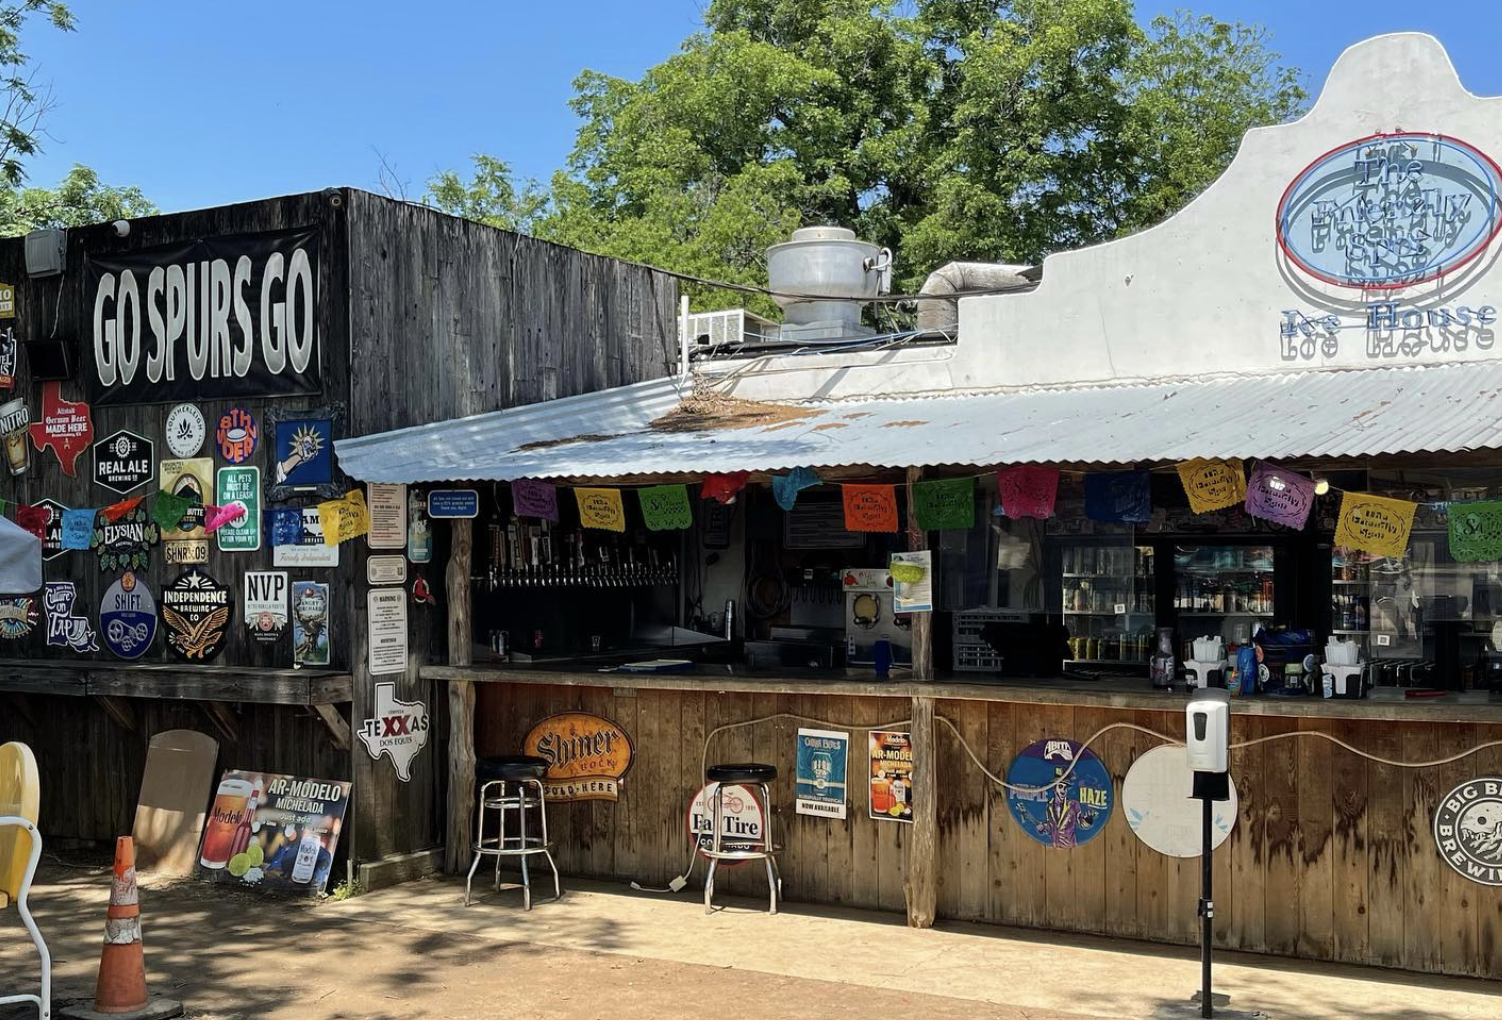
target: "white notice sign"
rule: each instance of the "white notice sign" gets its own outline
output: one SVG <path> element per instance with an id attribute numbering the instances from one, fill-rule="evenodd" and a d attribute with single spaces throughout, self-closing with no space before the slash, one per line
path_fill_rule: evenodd
<path id="1" fill-rule="evenodd" d="M 407 540 L 407 487 L 402 484 L 367 483 L 367 501 L 370 523 L 368 537 L 369 547 L 373 549 L 400 549 L 405 547 Z"/>
<path id="2" fill-rule="evenodd" d="M 400 587 L 370 590 L 367 597 L 368 623 L 369 672 L 373 675 L 400 673 L 406 671 L 408 654 L 406 591 Z"/>
<path id="3" fill-rule="evenodd" d="M 405 557 L 401 555 L 380 555 L 367 558 L 367 582 L 372 585 L 405 583 L 407 575 Z"/>

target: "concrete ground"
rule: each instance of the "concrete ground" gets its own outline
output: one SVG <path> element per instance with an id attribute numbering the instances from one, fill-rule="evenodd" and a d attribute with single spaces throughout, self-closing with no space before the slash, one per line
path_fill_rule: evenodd
<path id="1" fill-rule="evenodd" d="M 506 1017 L 510 1020 L 638 1020 L 700 1016 L 754 1020 L 809 1017 L 869 1020 L 874 1015 L 1001 1020 L 1135 1020 L 1184 1015 L 1183 1003 L 1199 983 L 1194 951 L 1104 939 L 1067 937 L 971 925 L 913 932 L 891 916 L 789 906 L 775 918 L 740 900 L 709 918 L 690 893 L 660 897 L 596 883 L 572 883 L 560 903 L 539 902 L 530 914 L 520 911 L 519 892 L 489 892 L 467 909 L 460 904 L 462 887 L 450 881 L 418 882 L 336 903 L 289 903 L 187 882 L 165 883 L 146 879 L 141 890 L 149 979 L 153 992 L 183 998 L 192 1017 L 306 1020 Z M 1258 1011 L 1273 1020 L 1467 1020 L 1502 1016 L 1502 983 L 1430 978 L 1361 968 L 1307 965 L 1239 954 L 1217 955 L 1217 991 L 1229 993 L 1236 1016 Z M 32 901 L 56 960 L 56 998 L 91 996 L 108 892 L 107 868 L 48 865 Z M 16 991 L 34 974 L 35 959 L 12 911 L 0 912 L 0 995 Z M 0 1007 L 0 1020 L 35 1015 Z"/>

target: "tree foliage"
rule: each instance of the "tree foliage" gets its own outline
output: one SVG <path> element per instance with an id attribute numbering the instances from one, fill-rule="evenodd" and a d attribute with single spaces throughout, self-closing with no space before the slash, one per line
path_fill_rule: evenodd
<path id="1" fill-rule="evenodd" d="M 25 22 L 34 15 L 44 16 L 57 30 L 70 31 L 74 28 L 73 16 L 66 4 L 57 0 L 19 0 L 0 4 L 0 100 L 4 101 L 0 115 L 0 178 L 14 188 L 24 180 L 24 160 L 37 152 L 40 122 L 51 105 L 50 90 L 38 86 L 28 68 L 28 58 L 21 48 L 21 30 Z"/>
<path id="2" fill-rule="evenodd" d="M 119 187 L 103 184 L 93 169 L 76 164 L 55 188 L 29 187 L 0 188 L 0 236 L 17 236 L 42 227 L 72 227 L 155 214 L 159 211 L 136 186 Z"/>
<path id="3" fill-rule="evenodd" d="M 739 282 L 765 281 L 764 250 L 802 224 L 839 223 L 896 252 L 900 287 L 915 289 L 929 271 L 951 258 L 1034 262 L 1050 252 L 1099 241 L 1159 221 L 1187 203 L 1225 168 L 1248 127 L 1284 121 L 1302 110 L 1306 98 L 1296 71 L 1281 66 L 1262 29 L 1182 13 L 1139 27 L 1129 0 L 711 0 L 703 29 L 635 82 L 586 70 L 576 80 L 572 107 L 581 120 L 574 150 L 545 195 L 532 184 L 518 189 L 500 160 L 478 157 L 472 183 L 446 173 L 429 184 L 434 205 L 505 226 L 518 226 L 584 249 Z"/>

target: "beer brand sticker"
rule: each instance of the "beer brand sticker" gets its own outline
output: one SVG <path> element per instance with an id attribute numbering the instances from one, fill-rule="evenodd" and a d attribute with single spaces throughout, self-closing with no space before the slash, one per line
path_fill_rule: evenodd
<path id="1" fill-rule="evenodd" d="M 160 465 L 160 489 L 189 503 L 175 527 L 163 524 L 161 540 L 169 543 L 201 540 L 205 538 L 203 526 L 205 518 L 204 505 L 213 502 L 213 461 L 209 458 L 163 460 Z"/>
<path id="2" fill-rule="evenodd" d="M 328 584 L 308 581 L 297 581 L 292 584 L 291 606 L 295 665 L 327 666 L 330 662 L 331 635 L 330 630 L 330 601 Z"/>
<path id="3" fill-rule="evenodd" d="M 524 740 L 524 753 L 541 757 L 550 762 L 545 778 L 546 796 L 551 800 L 567 801 L 618 800 L 620 784 L 631 767 L 634 757 L 634 747 L 628 735 L 616 724 L 604 718 L 586 713 L 570 712 L 551 716 L 534 726 Z"/>
<path id="4" fill-rule="evenodd" d="M 18 640 L 26 637 L 32 633 L 38 621 L 38 612 L 35 598 L 31 596 L 0 598 L 0 640 Z"/>
<path id="5" fill-rule="evenodd" d="M 720 804 L 721 835 L 720 846 L 722 852 L 748 849 L 758 846 L 764 838 L 765 818 L 763 807 L 750 787 L 739 785 L 726 785 Z M 688 812 L 688 829 L 697 852 L 705 856 L 714 846 L 714 797 L 721 784 L 712 782 L 700 788 L 690 802 Z M 723 867 L 733 862 L 722 862 Z"/>
<path id="6" fill-rule="evenodd" d="M 868 732 L 869 794 L 868 812 L 873 819 L 911 823 L 913 815 L 914 764 L 911 743 L 911 734 L 906 732 L 872 730 Z"/>
<path id="7" fill-rule="evenodd" d="M 208 543 L 206 539 L 194 539 L 183 541 L 172 541 L 164 544 L 164 562 L 168 565 L 200 565 L 208 562 Z"/>
<path id="8" fill-rule="evenodd" d="M 0 283 L 0 319 L 10 319 L 16 317 L 16 310 L 15 289 L 14 285 L 6 283 Z"/>
<path id="9" fill-rule="evenodd" d="M 268 484 L 267 500 L 273 502 L 284 500 L 298 493 L 309 493 L 331 498 L 341 495 L 343 488 L 336 480 L 333 444 L 345 413 L 340 403 L 324 407 L 285 412 L 273 407 L 265 413 L 263 423 L 273 466 Z"/>
<path id="10" fill-rule="evenodd" d="M 277 642 L 285 631 L 288 623 L 288 605 L 289 585 L 288 574 L 283 571 L 247 571 L 244 576 L 243 609 L 245 624 L 252 640 L 260 644 L 272 644 Z"/>
<path id="11" fill-rule="evenodd" d="M 224 648 L 232 610 L 230 589 L 195 567 L 181 575 L 162 592 L 161 614 L 168 631 L 166 639 L 168 645 L 179 657 L 190 661 L 207 662 L 217 657 Z"/>
<path id="12" fill-rule="evenodd" d="M 275 544 L 273 548 L 273 565 L 279 567 L 337 567 L 339 563 L 339 546 L 326 544 L 323 537 L 322 522 L 316 505 L 299 508 L 291 508 L 301 513 L 302 527 L 295 544 Z"/>
<path id="13" fill-rule="evenodd" d="M 257 423 L 249 410 L 243 407 L 233 407 L 221 416 L 216 428 L 215 437 L 221 456 L 231 464 L 240 464 L 249 459 L 256 449 L 258 434 Z"/>
<path id="14" fill-rule="evenodd" d="M 399 781 L 410 782 L 412 762 L 428 741 L 430 719 L 426 703 L 419 701 L 405 701 L 396 697 L 396 684 L 392 682 L 376 683 L 374 714 L 362 722 L 358 735 L 372 760 L 378 761 L 383 754 L 390 757 Z"/>
<path id="15" fill-rule="evenodd" d="M 110 573 L 123 570 L 142 571 L 148 566 L 151 547 L 158 543 L 160 536 L 158 525 L 152 521 L 142 504 L 111 522 L 103 513 L 96 517 L 91 546 L 98 556 L 100 571 Z"/>
<path id="16" fill-rule="evenodd" d="M 77 595 L 75 584 L 71 582 L 47 582 L 44 592 L 44 601 L 47 617 L 47 646 L 67 647 L 78 653 L 99 651 L 92 622 L 85 616 L 75 615 L 73 611 Z"/>
<path id="17" fill-rule="evenodd" d="M 1030 838 L 1052 848 L 1069 849 L 1085 844 L 1103 832 L 1111 814 L 1114 798 L 1114 790 L 1110 774 L 1094 752 L 1069 739 L 1044 739 L 1029 745 L 1013 761 L 1006 776 L 1008 784 L 1022 789 L 1008 790 L 1008 804 L 1014 818 Z"/>
<path id="18" fill-rule="evenodd" d="M 225 508 L 241 507 L 245 512 L 217 529 L 215 535 L 221 552 L 239 552 L 260 550 L 261 544 L 261 531 L 260 468 L 252 466 L 219 468 L 217 475 L 217 503 Z"/>
<path id="19" fill-rule="evenodd" d="M 195 405 L 184 403 L 175 406 L 169 411 L 166 423 L 166 437 L 168 449 L 174 457 L 185 459 L 193 457 L 201 450 L 206 436 L 206 424 L 202 413 Z"/>
<path id="20" fill-rule="evenodd" d="M 285 895 L 316 896 L 324 891 L 333 863 L 352 784 L 315 778 L 249 771 L 225 770 L 207 817 L 199 846 L 198 877 L 213 882 L 229 883 L 244 888 Z"/>
<path id="21" fill-rule="evenodd" d="M 43 559 L 47 561 L 53 560 L 67 552 L 63 543 L 63 512 L 69 508 L 50 498 L 45 498 L 32 505 L 35 507 L 45 509 L 49 515 L 45 523 L 42 538 L 42 549 Z"/>
<path id="22" fill-rule="evenodd" d="M 123 495 L 135 490 L 151 480 L 155 473 L 155 458 L 154 443 L 149 439 L 127 430 L 122 429 L 95 443 L 92 449 L 94 464 L 94 481 L 103 487 Z"/>
<path id="23" fill-rule="evenodd" d="M 1434 838 L 1441 855 L 1449 866 L 1463 876 L 1479 884 L 1502 887 L 1502 775 L 1477 778 L 1461 784 L 1445 795 L 1436 808 L 1433 821 Z"/>
<path id="24" fill-rule="evenodd" d="M 410 489 L 408 499 L 408 521 L 406 551 L 409 562 L 416 564 L 429 563 L 432 558 L 433 545 L 432 526 L 426 511 L 427 504 L 425 495 L 419 490 Z"/>
<path id="25" fill-rule="evenodd" d="M 30 425 L 30 432 L 33 445 L 40 454 L 51 446 L 59 461 L 66 476 L 74 477 L 78 457 L 93 442 L 93 430 L 89 404 L 63 400 L 60 392 L 61 382 L 50 381 L 43 384 L 41 420 Z"/>
<path id="26" fill-rule="evenodd" d="M 158 622 L 156 602 L 144 581 L 133 572 L 127 571 L 106 590 L 100 608 L 100 629 L 106 645 L 112 653 L 123 659 L 138 659 L 149 649 L 155 637 Z"/>
<path id="27" fill-rule="evenodd" d="M 14 385 L 18 347 L 13 328 L 8 326 L 0 336 L 0 389 L 12 389 Z"/>

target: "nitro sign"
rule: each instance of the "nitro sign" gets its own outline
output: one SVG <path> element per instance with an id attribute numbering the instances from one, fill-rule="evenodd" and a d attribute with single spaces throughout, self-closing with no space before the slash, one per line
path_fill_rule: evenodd
<path id="1" fill-rule="evenodd" d="M 318 234 L 313 228 L 281 232 L 227 236 L 112 256 L 88 257 L 85 267 L 85 293 L 91 313 L 92 367 L 86 372 L 91 402 L 97 405 L 152 403 L 213 397 L 232 398 L 316 393 L 321 390 L 318 327 Z"/>

